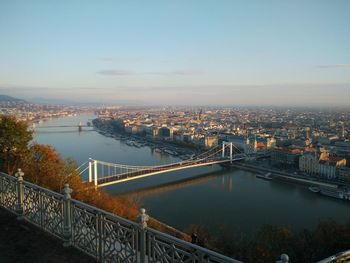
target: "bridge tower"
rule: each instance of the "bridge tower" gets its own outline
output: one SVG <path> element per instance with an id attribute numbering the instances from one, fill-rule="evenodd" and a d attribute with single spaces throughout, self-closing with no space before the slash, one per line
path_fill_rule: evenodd
<path id="1" fill-rule="evenodd" d="M 90 158 L 89 159 L 89 183 L 94 182 L 94 185 L 97 186 L 98 172 L 97 161 Z"/>
<path id="2" fill-rule="evenodd" d="M 90 157 L 89 160 L 89 171 L 88 169 L 89 173 L 89 183 L 93 182 L 92 181 L 92 175 L 93 177 L 92 173 L 92 169 L 93 161 Z"/>
<path id="3" fill-rule="evenodd" d="M 233 143 L 231 142 L 225 142 L 225 140 L 222 144 L 222 158 L 225 158 L 225 150 L 228 145 L 230 150 L 229 151 L 230 163 L 232 163 L 233 159 Z"/>
<path id="4" fill-rule="evenodd" d="M 81 132 L 82 130 L 82 122 L 79 122 L 78 127 L 78 131 Z"/>

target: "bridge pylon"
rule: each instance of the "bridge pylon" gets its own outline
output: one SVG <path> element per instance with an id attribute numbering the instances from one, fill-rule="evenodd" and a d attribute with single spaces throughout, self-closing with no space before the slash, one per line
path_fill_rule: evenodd
<path id="1" fill-rule="evenodd" d="M 89 183 L 93 182 L 92 181 L 92 166 L 93 164 L 92 163 L 93 161 L 90 157 L 89 160 Z"/>
<path id="2" fill-rule="evenodd" d="M 98 165 L 97 160 L 92 160 L 94 159 L 89 158 L 89 183 L 94 182 L 94 185 L 97 186 L 98 184 Z"/>
<path id="3" fill-rule="evenodd" d="M 225 140 L 222 144 L 222 158 L 225 158 L 225 150 L 228 145 L 230 150 L 229 151 L 230 163 L 234 162 L 233 161 L 233 143 L 231 142 L 225 142 Z"/>

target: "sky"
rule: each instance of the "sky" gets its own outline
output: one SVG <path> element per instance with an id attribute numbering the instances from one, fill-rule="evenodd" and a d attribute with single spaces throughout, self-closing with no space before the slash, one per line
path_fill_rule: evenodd
<path id="1" fill-rule="evenodd" d="M 26 99 L 35 98 L 61 99 L 79 102 L 118 103 L 145 105 L 208 105 L 349 106 L 350 97 L 350 1 L 346 0 L 247 0 L 186 0 L 108 1 L 78 0 L 72 1 L 0 0 L 0 93 Z"/>

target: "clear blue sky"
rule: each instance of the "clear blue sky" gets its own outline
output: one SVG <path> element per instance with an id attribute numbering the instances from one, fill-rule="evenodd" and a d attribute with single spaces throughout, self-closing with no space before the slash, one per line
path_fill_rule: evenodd
<path id="1" fill-rule="evenodd" d="M 350 1 L 344 0 L 280 0 L 272 1 L 196 0 L 172 1 L 168 0 L 126 1 L 68 1 L 0 0 L 0 93 L 26 98 L 41 97 L 67 99 L 78 101 L 117 102 L 122 101 L 143 104 L 216 104 L 235 105 L 239 104 L 266 105 L 348 105 L 350 100 Z"/>

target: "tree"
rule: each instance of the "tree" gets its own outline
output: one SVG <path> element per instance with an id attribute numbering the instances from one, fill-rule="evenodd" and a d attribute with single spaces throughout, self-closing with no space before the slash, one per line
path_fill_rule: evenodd
<path id="1" fill-rule="evenodd" d="M 52 189 L 52 190 L 60 192 L 66 180 L 65 167 L 64 163 L 59 154 L 55 150 L 54 148 L 48 145 L 34 144 L 29 147 L 29 154 L 25 160 L 23 169 L 26 175 L 26 179 L 36 184 Z"/>
<path id="2" fill-rule="evenodd" d="M 0 169 L 8 174 L 13 175 L 19 166 L 20 162 L 26 158 L 29 152 L 28 149 L 28 145 L 32 138 L 32 132 L 28 130 L 28 126 L 26 122 L 16 120 L 15 117 L 2 115 L 0 118 Z"/>
<path id="3" fill-rule="evenodd" d="M 337 253 L 343 251 L 348 250 L 350 246 L 350 223 L 346 224 L 342 224 L 338 223 L 333 220 L 325 220 L 320 222 L 316 229 L 312 233 L 310 241 L 311 250 L 313 256 L 312 261 L 317 261 L 321 259 Z"/>

